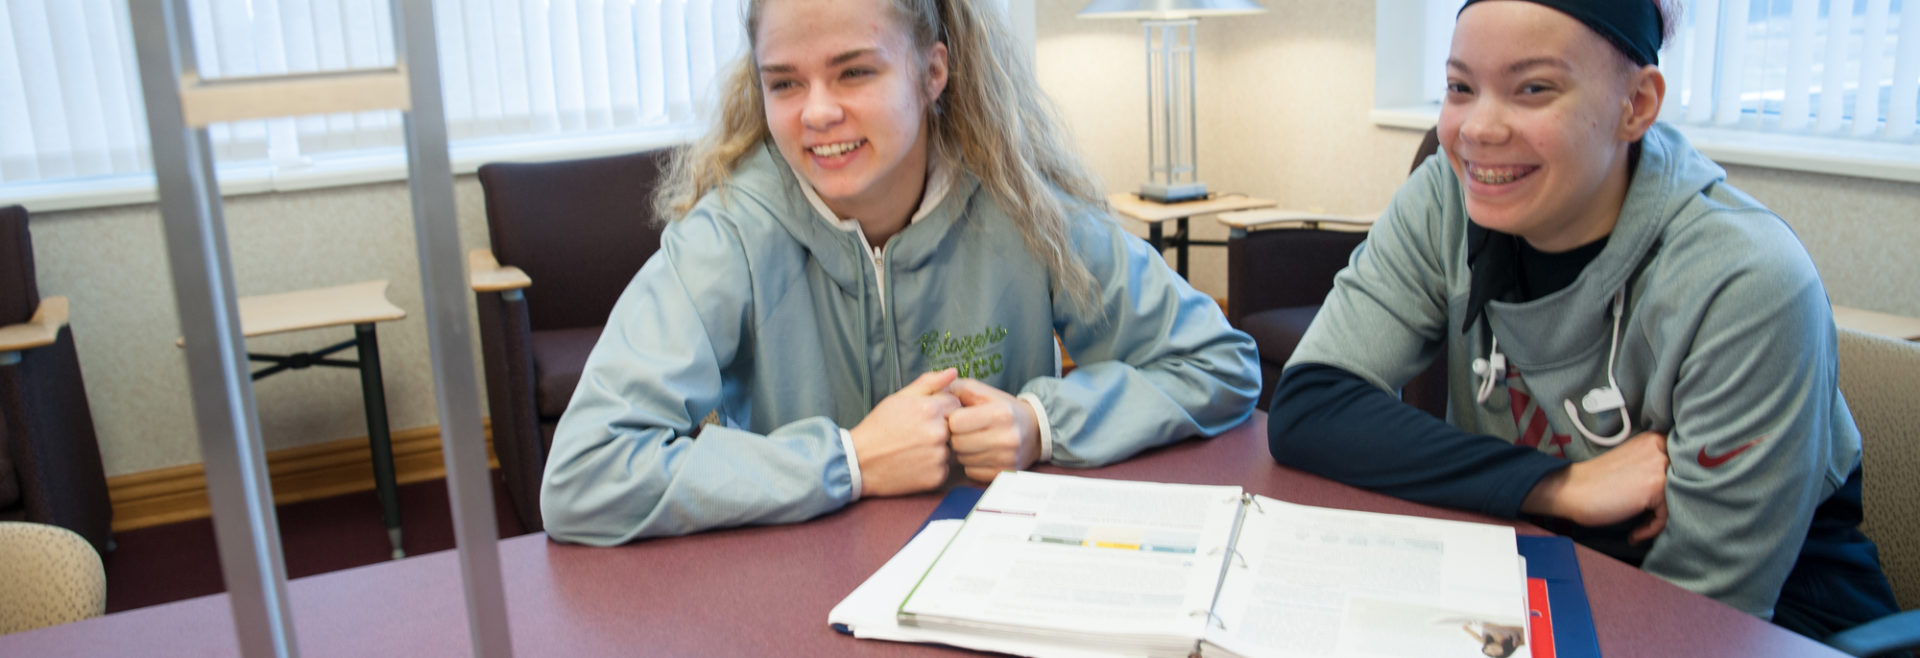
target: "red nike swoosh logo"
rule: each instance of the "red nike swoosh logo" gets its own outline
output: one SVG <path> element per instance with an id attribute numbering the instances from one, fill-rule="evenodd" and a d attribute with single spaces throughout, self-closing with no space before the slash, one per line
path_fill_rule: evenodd
<path id="1" fill-rule="evenodd" d="M 1699 450 L 1696 458 L 1699 465 L 1709 469 L 1717 468 L 1761 441 L 1764 436 L 1749 441 L 1719 456 L 1710 456 L 1704 447 Z"/>

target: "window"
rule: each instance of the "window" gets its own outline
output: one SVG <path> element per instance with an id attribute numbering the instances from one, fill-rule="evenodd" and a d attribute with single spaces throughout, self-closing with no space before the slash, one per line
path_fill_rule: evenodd
<path id="1" fill-rule="evenodd" d="M 1903 0 L 1758 0 L 1750 2 L 1700 3 L 1663 55 L 1674 70 L 1672 83 L 1687 122 L 1774 131 L 1905 139 L 1915 134 L 1916 83 L 1920 75 L 1920 21 L 1900 21 Z"/>
<path id="2" fill-rule="evenodd" d="M 1902 21 L 1906 0 L 1695 0 L 1687 2 L 1676 35 L 1661 49 L 1661 67 L 1669 83 L 1662 119 L 1680 126 L 1703 152 L 1723 162 L 1920 182 L 1920 141 L 1915 104 L 1920 101 L 1920 16 Z M 1453 21 L 1463 0 L 1378 0 L 1377 66 L 1376 123 L 1423 128 L 1432 125 L 1443 85 L 1432 81 L 1442 73 Z M 1398 67 L 1415 67 L 1415 73 L 1391 73 Z"/>
<path id="3" fill-rule="evenodd" d="M 628 148 L 675 142 L 702 128 L 718 70 L 745 48 L 738 0 L 435 0 L 433 6 L 448 124 L 457 168 L 496 158 Z M 142 97 L 125 0 L 13 0 L 0 3 L 0 198 L 38 201 L 36 210 L 150 200 L 153 192 Z M 387 0 L 188 0 L 195 51 L 201 77 L 247 76 L 391 66 L 395 59 Z M 227 193 L 402 178 L 399 112 L 387 111 L 238 122 L 209 127 Z"/>

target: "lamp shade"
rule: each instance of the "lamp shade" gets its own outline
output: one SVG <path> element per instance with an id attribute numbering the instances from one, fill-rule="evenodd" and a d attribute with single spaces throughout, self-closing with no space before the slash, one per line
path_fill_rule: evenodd
<path id="1" fill-rule="evenodd" d="M 1094 0 L 1076 15 L 1080 18 L 1122 18 L 1156 20 L 1164 20 L 1264 13 L 1265 9 L 1253 0 Z"/>

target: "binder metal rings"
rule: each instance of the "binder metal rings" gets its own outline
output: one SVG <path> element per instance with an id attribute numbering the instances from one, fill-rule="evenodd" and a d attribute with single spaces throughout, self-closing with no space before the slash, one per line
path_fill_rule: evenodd
<path id="1" fill-rule="evenodd" d="M 1196 609 L 1189 612 L 1188 616 L 1193 617 L 1206 616 L 1212 624 L 1222 630 L 1228 630 L 1222 618 L 1217 614 L 1209 610 Z"/>
<path id="2" fill-rule="evenodd" d="M 1207 553 L 1208 556 L 1220 555 L 1224 551 L 1231 551 L 1231 556 L 1238 564 L 1239 568 L 1248 568 L 1248 564 L 1243 554 L 1236 548 L 1228 548 L 1224 546 L 1216 546 Z"/>

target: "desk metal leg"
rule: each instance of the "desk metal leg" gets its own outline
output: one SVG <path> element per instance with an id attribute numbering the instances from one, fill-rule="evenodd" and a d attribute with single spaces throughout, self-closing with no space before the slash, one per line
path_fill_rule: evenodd
<path id="1" fill-rule="evenodd" d="M 390 539 L 393 560 L 405 557 L 402 539 L 396 480 L 376 330 L 373 323 L 356 324 L 361 379 L 377 493 L 381 507 L 382 517 Z"/>
<path id="2" fill-rule="evenodd" d="M 1165 248 L 1165 242 L 1160 223 L 1154 222 L 1149 224 L 1149 231 L 1147 240 L 1156 254 L 1161 254 Z"/>
<path id="3" fill-rule="evenodd" d="M 1177 234 L 1176 251 L 1177 259 L 1176 272 L 1183 279 L 1188 279 L 1189 246 L 1188 217 L 1180 217 L 1177 221 Z"/>

